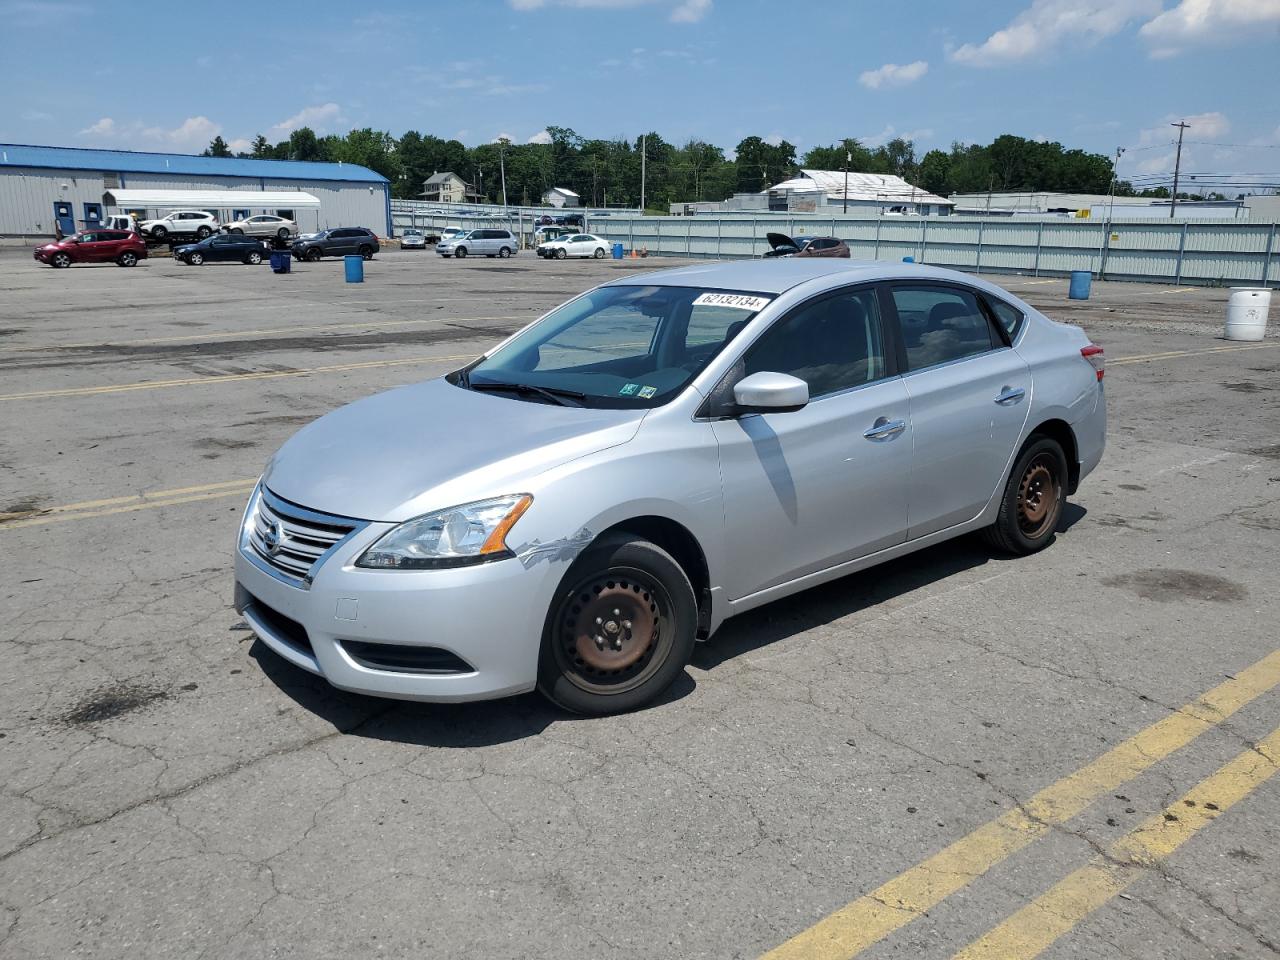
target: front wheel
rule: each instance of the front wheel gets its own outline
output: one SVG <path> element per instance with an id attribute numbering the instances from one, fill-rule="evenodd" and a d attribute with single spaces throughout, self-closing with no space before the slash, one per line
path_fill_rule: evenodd
<path id="1" fill-rule="evenodd" d="M 137 254 L 131 251 L 128 251 L 121 254 L 117 260 L 118 265 L 122 267 L 132 267 L 136 266 L 138 259 Z"/>
<path id="2" fill-rule="evenodd" d="M 317 248 L 312 248 L 305 253 L 305 260 L 308 262 L 316 262 L 320 261 L 322 256 L 321 251 Z"/>
<path id="3" fill-rule="evenodd" d="M 198 252 L 193 252 L 187 257 L 187 262 L 192 265 L 202 265 L 204 261 L 204 258 L 202 254 Z"/>
<path id="4" fill-rule="evenodd" d="M 562 260 L 567 258 L 567 250 L 562 248 L 557 250 L 555 255 L 557 260 Z"/>
<path id="5" fill-rule="evenodd" d="M 246 257 L 245 262 L 250 265 L 259 265 L 262 261 L 262 254 L 257 251 L 251 251 Z"/>
<path id="6" fill-rule="evenodd" d="M 540 656 L 538 686 L 542 693 L 562 708 L 579 714 L 600 715 L 629 711 L 648 704 L 668 688 L 688 663 L 694 647 L 697 621 L 696 600 L 688 576 L 671 555 L 654 543 L 625 535 L 605 537 L 586 550 L 568 571 L 548 613 Z"/>
<path id="7" fill-rule="evenodd" d="M 51 265 L 55 268 L 68 268 L 72 262 L 70 255 L 64 252 L 58 252 L 50 260 Z"/>
<path id="8" fill-rule="evenodd" d="M 244 233 L 243 229 L 239 228 L 232 228 L 229 232 L 233 235 L 243 235 Z"/>
<path id="9" fill-rule="evenodd" d="M 457 247 L 454 252 L 454 256 L 459 259 L 464 259 L 467 255 L 467 249 L 464 247 Z"/>
<path id="10" fill-rule="evenodd" d="M 594 255 L 594 259 L 600 259 L 604 258 L 605 254 L 605 250 L 602 248 L 596 248 Z"/>
<path id="11" fill-rule="evenodd" d="M 989 543 L 1004 552 L 1016 555 L 1027 555 L 1041 550 L 1051 542 L 1065 507 L 1068 478 L 1067 462 L 1061 446 L 1054 439 L 1039 437 L 1030 442 L 1016 462 L 1007 482 L 996 521 L 983 532 Z"/>

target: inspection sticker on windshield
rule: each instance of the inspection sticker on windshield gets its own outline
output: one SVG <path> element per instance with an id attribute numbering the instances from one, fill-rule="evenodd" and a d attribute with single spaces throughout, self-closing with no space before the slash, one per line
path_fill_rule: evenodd
<path id="1" fill-rule="evenodd" d="M 754 296 L 724 293 L 703 293 L 693 301 L 693 305 L 703 305 L 735 308 L 754 312 L 760 310 L 770 302 L 769 298 Z"/>
<path id="2" fill-rule="evenodd" d="M 644 386 L 639 390 L 638 395 L 641 398 L 647 399 L 653 397 L 657 392 L 657 388 L 652 386 Z"/>
<path id="3" fill-rule="evenodd" d="M 634 383 L 628 383 L 619 389 L 619 395 L 626 396 L 634 395 L 641 385 Z"/>

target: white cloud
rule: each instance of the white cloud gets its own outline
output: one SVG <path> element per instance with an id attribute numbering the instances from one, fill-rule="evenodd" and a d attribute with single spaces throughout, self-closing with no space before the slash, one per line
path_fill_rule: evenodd
<path id="1" fill-rule="evenodd" d="M 950 52 L 951 59 L 964 65 L 982 67 L 1017 62 L 1052 49 L 1060 49 L 1082 41 L 1093 42 L 1114 35 L 1134 20 L 1159 14 L 1162 0 L 1034 0 L 1031 6 L 981 43 L 963 45 Z"/>
<path id="2" fill-rule="evenodd" d="M 268 132 L 269 139 L 282 139 L 301 127 L 309 127 L 318 132 L 326 131 L 342 120 L 342 113 L 339 104 L 329 102 L 321 105 L 307 106 L 294 115 L 272 126 Z"/>
<path id="3" fill-rule="evenodd" d="M 545 129 L 528 138 L 527 143 L 534 144 L 549 144 L 553 141 L 550 133 Z"/>
<path id="4" fill-rule="evenodd" d="M 88 127 L 78 132 L 82 136 L 99 136 L 108 137 L 113 136 L 116 132 L 116 124 L 113 118 L 107 117 L 103 117 Z"/>
<path id="5" fill-rule="evenodd" d="M 248 153 L 252 152 L 253 142 L 246 138 L 236 138 L 228 142 L 229 149 L 234 153 Z"/>
<path id="6" fill-rule="evenodd" d="M 903 65 L 888 63 L 874 70 L 865 71 L 859 75 L 859 83 L 870 89 L 878 89 L 884 86 L 899 86 L 909 84 L 923 77 L 928 71 L 928 63 L 921 60 Z"/>
<path id="7" fill-rule="evenodd" d="M 202 115 L 186 119 L 177 127 L 170 130 L 159 130 L 157 139 L 163 139 L 178 147 L 205 147 L 222 129 L 220 125 Z"/>
<path id="8" fill-rule="evenodd" d="M 47 112 L 33 109 L 25 110 L 21 115 L 21 119 L 30 122 L 46 122 L 54 119 L 53 115 Z"/>
<path id="9" fill-rule="evenodd" d="M 582 9 L 614 10 L 644 6 L 665 6 L 671 8 L 667 19 L 676 23 L 696 23 L 704 19 L 711 11 L 714 0 L 508 0 L 510 6 L 517 11 L 532 11 L 554 6 Z"/>
<path id="10" fill-rule="evenodd" d="M 1242 37 L 1256 38 L 1258 28 L 1272 27 L 1271 32 L 1280 24 L 1280 0 L 1182 0 L 1172 8 L 1162 12 L 1141 27 L 1139 34 L 1152 45 L 1151 55 L 1158 58 L 1176 55 L 1187 46 Z"/>
<path id="11" fill-rule="evenodd" d="M 470 92 L 484 96 L 507 96 L 546 90 L 546 84 L 515 84 L 506 82 L 502 76 L 493 75 L 480 77 L 468 76 L 457 77 L 444 84 L 445 89 Z"/>
<path id="12" fill-rule="evenodd" d="M 778 147 L 784 139 L 780 134 L 775 133 L 763 138 L 764 142 L 772 146 Z"/>
<path id="13" fill-rule="evenodd" d="M 73 20 L 91 15 L 94 9 L 87 4 L 72 2 L 55 2 L 55 0 L 5 0 L 0 6 L 0 17 L 8 27 L 29 28 L 43 28 L 52 26 L 65 27 Z"/>
<path id="14" fill-rule="evenodd" d="M 859 136 L 857 140 L 866 146 L 871 147 L 880 146 L 895 138 L 899 138 L 915 142 L 926 141 L 933 137 L 934 131 L 930 128 L 924 128 L 908 131 L 898 131 L 893 124 L 888 124 L 879 132 L 872 135 Z"/>

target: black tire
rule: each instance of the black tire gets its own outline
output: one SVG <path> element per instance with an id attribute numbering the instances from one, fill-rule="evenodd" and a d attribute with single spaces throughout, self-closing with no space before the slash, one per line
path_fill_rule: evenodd
<path id="1" fill-rule="evenodd" d="M 374 252 L 372 247 L 366 245 L 361 247 L 358 249 L 358 253 L 365 261 L 372 260 Z"/>
<path id="2" fill-rule="evenodd" d="M 1009 476 L 995 522 L 983 531 L 987 543 L 999 550 L 1012 555 L 1027 555 L 1043 549 L 1052 542 L 1064 509 L 1069 478 L 1067 462 L 1061 446 L 1053 439 L 1042 436 L 1032 436 L 1017 459 Z"/>
<path id="3" fill-rule="evenodd" d="M 136 266 L 138 259 L 137 254 L 131 251 L 126 251 L 117 258 L 118 265 L 122 267 L 132 267 Z"/>
<path id="4" fill-rule="evenodd" d="M 570 713 L 601 715 L 630 711 L 649 704 L 671 685 L 690 661 L 696 639 L 697 611 L 693 588 L 683 569 L 670 554 L 654 543 L 625 534 L 604 537 L 585 550 L 566 574 L 548 612 L 540 654 L 538 688 L 547 698 Z M 598 623 L 601 632 L 590 638 L 585 631 L 595 630 Z"/>
<path id="5" fill-rule="evenodd" d="M 556 259 L 563 260 L 567 258 L 567 250 L 564 248 L 560 248 L 556 250 L 555 255 Z"/>
<path id="6" fill-rule="evenodd" d="M 197 251 L 190 253 L 187 257 L 187 262 L 191 265 L 202 265 L 204 262 L 203 254 Z"/>
<path id="7" fill-rule="evenodd" d="M 243 235 L 244 233 L 243 228 L 232 228 L 229 232 L 233 235 Z"/>
<path id="8" fill-rule="evenodd" d="M 199 240 L 203 240 L 207 238 L 212 234 L 212 230 L 208 226 L 202 225 L 197 230 L 196 235 Z"/>
<path id="9" fill-rule="evenodd" d="M 505 259 L 511 257 L 511 249 L 505 246 L 499 249 L 499 257 Z"/>
<path id="10" fill-rule="evenodd" d="M 288 238 L 290 234 L 288 229 L 283 227 L 277 230 L 276 236 L 280 239 L 285 241 Z"/>
<path id="11" fill-rule="evenodd" d="M 459 259 L 464 259 L 467 255 L 467 249 L 464 247 L 457 247 L 454 252 L 454 256 Z"/>
<path id="12" fill-rule="evenodd" d="M 604 248 L 597 248 L 594 253 L 594 259 L 600 259 L 604 258 L 605 254 Z"/>
<path id="13" fill-rule="evenodd" d="M 318 248 L 311 248 L 305 252 L 304 259 L 308 262 L 317 262 L 321 260 L 322 254 Z"/>
<path id="14" fill-rule="evenodd" d="M 260 251 L 251 251 L 246 257 L 244 262 L 249 265 L 260 265 L 263 259 Z"/>
<path id="15" fill-rule="evenodd" d="M 168 233 L 167 228 L 161 226 L 157 226 L 152 229 L 151 236 L 158 241 L 164 241 Z"/>
<path id="16" fill-rule="evenodd" d="M 50 260 L 50 265 L 56 269 L 62 269 L 69 268 L 73 261 L 69 254 L 60 251 L 54 254 Z"/>

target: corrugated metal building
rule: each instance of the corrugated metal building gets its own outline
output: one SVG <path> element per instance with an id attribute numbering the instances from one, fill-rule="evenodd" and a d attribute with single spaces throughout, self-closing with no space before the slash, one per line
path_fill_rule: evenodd
<path id="1" fill-rule="evenodd" d="M 383 236 L 392 234 L 389 180 L 366 167 L 351 164 L 213 157 L 60 147 L 0 144 L 0 236 L 54 236 L 56 222 L 79 230 L 113 211 L 104 202 L 104 194 L 117 189 L 207 190 L 256 192 L 304 191 L 321 200 L 319 208 L 291 210 L 286 206 L 258 207 L 247 197 L 243 207 L 214 211 L 225 222 L 238 212 L 280 214 L 297 220 L 302 231 L 340 226 L 364 226 Z M 146 215 L 163 214 L 164 210 L 152 209 Z"/>
<path id="2" fill-rule="evenodd" d="M 946 215 L 951 211 L 953 201 L 927 192 L 894 175 L 802 169 L 798 176 L 768 188 L 769 210 L 792 212 L 830 213 L 832 207 L 897 214 Z"/>

